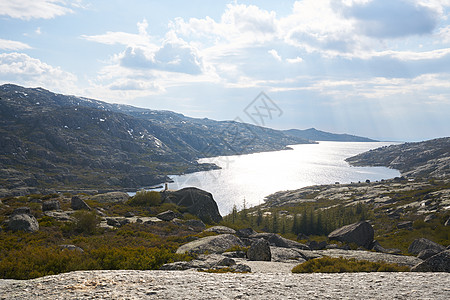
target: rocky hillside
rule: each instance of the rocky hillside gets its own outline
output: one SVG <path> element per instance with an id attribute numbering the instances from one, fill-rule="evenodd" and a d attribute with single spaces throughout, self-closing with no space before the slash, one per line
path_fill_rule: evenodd
<path id="1" fill-rule="evenodd" d="M 375 142 L 377 141 L 369 138 L 352 135 L 346 134 L 336 134 L 328 132 L 321 131 L 314 128 L 310 128 L 303 130 L 296 129 L 284 130 L 283 132 L 288 135 L 316 141 L 329 141 L 352 142 Z"/>
<path id="2" fill-rule="evenodd" d="M 349 158 L 345 160 L 355 166 L 383 166 L 400 170 L 403 176 L 410 177 L 437 177 L 441 178 L 450 176 L 450 137 L 447 137 L 414 143 L 406 143 L 398 145 L 393 145 L 376 149 Z"/>
<path id="3" fill-rule="evenodd" d="M 280 131 L 231 121 L 220 122 L 207 119 L 194 119 L 172 112 L 143 109 L 125 105 L 112 104 L 90 99 L 56 94 L 41 88 L 28 88 L 7 84 L 0 87 L 0 195 L 6 195 L 12 192 L 16 194 L 25 194 L 48 188 L 91 188 L 100 189 L 133 188 L 152 185 L 166 180 L 164 175 L 211 169 L 217 166 L 206 164 L 199 164 L 195 161 L 201 157 L 238 154 L 285 149 L 288 144 L 311 143 L 311 141 L 286 135 Z"/>

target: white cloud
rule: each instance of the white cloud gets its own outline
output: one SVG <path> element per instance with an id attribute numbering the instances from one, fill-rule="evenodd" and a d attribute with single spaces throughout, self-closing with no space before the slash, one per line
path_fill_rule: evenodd
<path id="1" fill-rule="evenodd" d="M 303 60 L 301 57 L 298 57 L 294 58 L 290 58 L 286 59 L 287 62 L 292 64 L 296 63 L 300 63 L 304 61 Z"/>
<path id="2" fill-rule="evenodd" d="M 64 15 L 73 12 L 64 1 L 58 0 L 2 0 L 0 3 L 0 15 L 8 16 L 12 18 L 16 18 L 26 20 L 43 18 L 41 19 L 50 19 L 55 17 Z"/>
<path id="3" fill-rule="evenodd" d="M 276 60 L 281 62 L 282 60 L 281 56 L 278 53 L 275 49 L 272 49 L 267 52 L 272 55 Z"/>
<path id="4" fill-rule="evenodd" d="M 31 49 L 31 47 L 27 44 L 17 41 L 8 40 L 2 39 L 0 39 L 0 49 L 9 51 L 12 50 L 16 50 Z"/>
<path id="5" fill-rule="evenodd" d="M 68 72 L 63 71 L 58 67 L 54 67 L 43 62 L 38 59 L 33 58 L 25 54 L 15 52 L 13 53 L 6 53 L 0 54 L 0 81 L 4 83 L 14 83 L 29 86 L 34 86 L 38 85 L 50 89 L 67 93 L 69 92 L 74 93 L 78 90 L 75 84 L 77 80 L 76 76 Z"/>

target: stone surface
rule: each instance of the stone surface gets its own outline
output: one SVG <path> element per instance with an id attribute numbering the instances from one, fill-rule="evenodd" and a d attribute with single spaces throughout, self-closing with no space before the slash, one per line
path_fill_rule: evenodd
<path id="1" fill-rule="evenodd" d="M 411 244 L 408 249 L 408 252 L 414 255 L 418 255 L 421 251 L 428 249 L 436 250 L 436 251 L 440 252 L 445 250 L 445 247 L 425 238 L 420 238 L 415 240 L 411 243 Z"/>
<path id="2" fill-rule="evenodd" d="M 71 208 L 74 210 L 91 210 L 91 209 L 87 203 L 79 197 L 77 196 L 73 196 L 71 199 Z"/>
<path id="3" fill-rule="evenodd" d="M 39 230 L 39 225 L 36 219 L 33 215 L 29 214 L 13 214 L 9 219 L 7 225 L 8 223 L 8 228 L 13 231 L 35 232 Z"/>
<path id="4" fill-rule="evenodd" d="M 281 262 L 296 261 L 296 263 L 301 263 L 306 261 L 304 257 L 301 252 L 296 249 L 294 249 L 278 247 L 271 246 L 270 248 L 272 261 L 277 262 Z"/>
<path id="5" fill-rule="evenodd" d="M 208 232 L 212 232 L 220 234 L 234 234 L 237 232 L 233 229 L 225 226 L 214 226 L 209 228 L 203 231 Z"/>
<path id="6" fill-rule="evenodd" d="M 60 245 L 58 246 L 62 249 L 66 249 L 72 251 L 84 252 L 85 251 L 81 248 L 77 246 L 70 244 L 63 244 L 65 245 Z"/>
<path id="7" fill-rule="evenodd" d="M 373 241 L 374 235 L 374 231 L 372 225 L 366 221 L 363 221 L 351 224 L 335 230 L 328 235 L 328 239 L 349 243 L 354 243 L 367 249 L 370 249 Z"/>
<path id="8" fill-rule="evenodd" d="M 76 220 L 64 211 L 47 211 L 43 213 L 46 216 L 51 217 L 58 221 L 62 221 L 64 222 L 68 221 L 72 222 Z"/>
<path id="9" fill-rule="evenodd" d="M 262 238 L 261 239 L 257 239 L 253 241 L 250 247 L 247 252 L 247 258 L 252 261 L 271 261 L 271 253 L 270 246 L 268 241 Z"/>
<path id="10" fill-rule="evenodd" d="M 155 216 L 163 221 L 172 221 L 175 217 L 176 219 L 176 213 L 171 210 L 170 210 L 157 214 L 159 215 Z"/>
<path id="11" fill-rule="evenodd" d="M 423 260 L 425 260 L 441 252 L 442 252 L 435 249 L 427 249 L 423 250 L 419 253 L 418 253 L 417 257 Z"/>
<path id="12" fill-rule="evenodd" d="M 416 272 L 450 272 L 450 250 L 445 250 L 433 256 L 432 256 L 421 263 L 415 266 L 411 269 L 411 271 Z"/>
<path id="13" fill-rule="evenodd" d="M 123 192 L 109 192 L 107 193 L 99 194 L 91 197 L 91 199 L 101 203 L 123 203 L 127 201 L 130 197 L 127 193 Z"/>
<path id="14" fill-rule="evenodd" d="M 175 191 L 166 191 L 161 194 L 165 202 L 173 203 L 179 206 L 183 206 L 187 208 L 188 212 L 194 215 L 199 217 L 203 222 L 208 223 L 219 222 L 223 219 L 219 212 L 217 204 L 213 198 L 212 194 L 197 188 L 190 187 Z"/>
<path id="15" fill-rule="evenodd" d="M 201 220 L 197 220 L 193 219 L 191 220 L 187 220 L 183 222 L 183 225 L 195 228 L 204 229 L 206 228 L 206 226 Z"/>
<path id="16" fill-rule="evenodd" d="M 397 224 L 397 228 L 400 229 L 412 229 L 413 223 L 412 221 L 402 221 L 404 222 L 400 222 Z"/>
<path id="17" fill-rule="evenodd" d="M 247 238 L 252 235 L 257 234 L 258 233 L 251 228 L 246 228 L 244 229 L 240 229 L 236 231 L 236 235 L 241 238 Z"/>
<path id="18" fill-rule="evenodd" d="M 43 202 L 42 205 L 42 211 L 45 212 L 45 211 L 60 210 L 61 208 L 61 206 L 59 200 L 55 199 L 51 199 L 53 200 L 48 200 Z"/>
<path id="19" fill-rule="evenodd" d="M 177 249 L 176 253 L 204 253 L 206 252 L 211 253 L 222 253 L 226 250 L 234 246 L 244 246 L 243 242 L 237 237 L 233 235 L 229 234 L 221 234 L 223 235 L 211 236 L 205 237 L 191 242 L 181 246 Z"/>
<path id="20" fill-rule="evenodd" d="M 52 276 L 48 276 L 31 280 L 0 280 L 1 298 L 7 300 L 52 299 L 193 299 L 207 300 L 228 299 L 265 299 L 269 300 L 292 299 L 427 299 L 447 300 L 449 295 L 450 277 L 445 273 L 361 273 L 325 274 L 324 273 L 300 274 L 280 273 L 284 269 L 282 264 L 277 264 L 276 269 L 271 273 L 227 274 L 213 274 L 198 272 L 194 270 L 181 272 L 124 270 L 79 271 Z M 264 265 L 275 264 L 270 262 L 251 262 L 252 271 L 258 270 L 257 265 Z"/>

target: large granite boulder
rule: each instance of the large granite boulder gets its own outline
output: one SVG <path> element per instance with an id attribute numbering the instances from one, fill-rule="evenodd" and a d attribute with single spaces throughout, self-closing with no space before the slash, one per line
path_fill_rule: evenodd
<path id="1" fill-rule="evenodd" d="M 209 228 L 203 231 L 208 232 L 213 232 L 219 234 L 236 234 L 236 231 L 234 229 L 224 226 L 214 226 Z"/>
<path id="2" fill-rule="evenodd" d="M 53 200 L 48 200 L 43 202 L 42 205 L 42 211 L 45 212 L 45 211 L 60 210 L 61 208 L 61 206 L 59 200 L 55 199 L 51 199 Z"/>
<path id="3" fill-rule="evenodd" d="M 161 220 L 164 221 L 171 221 L 177 217 L 177 214 L 171 210 L 169 210 L 158 214 L 156 217 Z"/>
<path id="4" fill-rule="evenodd" d="M 219 222 L 223 219 L 219 212 L 217 204 L 213 198 L 212 194 L 197 188 L 192 187 L 188 187 L 177 191 L 166 191 L 161 194 L 165 202 L 173 203 L 179 206 L 186 207 L 188 212 L 199 217 L 202 221 L 206 223 Z"/>
<path id="5" fill-rule="evenodd" d="M 414 240 L 411 244 L 408 249 L 408 252 L 414 255 L 417 255 L 424 250 L 431 249 L 429 250 L 434 250 L 438 252 L 441 252 L 445 250 L 445 247 L 425 238 L 421 238 Z"/>
<path id="6" fill-rule="evenodd" d="M 329 239 L 348 243 L 354 243 L 367 249 L 370 249 L 373 242 L 374 236 L 374 231 L 372 225 L 365 221 L 359 222 L 344 226 L 331 232 L 328 236 Z"/>
<path id="7" fill-rule="evenodd" d="M 107 192 L 109 193 L 98 194 L 94 196 L 91 197 L 91 199 L 101 203 L 123 203 L 127 201 L 130 197 L 127 193 L 123 192 Z"/>
<path id="8" fill-rule="evenodd" d="M 26 207 L 22 207 L 15 210 L 14 211 L 7 222 L 9 230 L 16 231 L 34 232 L 39 230 L 39 226 L 38 222 L 35 217 L 31 213 L 30 208 Z"/>
<path id="9" fill-rule="evenodd" d="M 258 233 L 251 228 L 246 228 L 244 229 L 240 229 L 236 231 L 236 235 L 241 238 L 247 238 L 252 235 L 257 234 Z"/>
<path id="10" fill-rule="evenodd" d="M 250 247 L 247 252 L 247 258 L 251 261 L 271 261 L 271 253 L 270 246 L 268 241 L 262 238 L 261 239 L 257 239 L 253 241 Z"/>
<path id="11" fill-rule="evenodd" d="M 229 234 L 221 234 L 223 235 L 211 236 L 202 238 L 191 242 L 181 246 L 177 249 L 176 253 L 180 254 L 187 253 L 194 253 L 201 254 L 206 252 L 209 253 L 223 253 L 228 249 L 234 246 L 244 246 L 243 242 L 237 237 L 233 235 Z"/>
<path id="12" fill-rule="evenodd" d="M 87 203 L 79 197 L 77 196 L 73 196 L 71 199 L 71 208 L 74 210 L 91 210 L 91 209 Z"/>
<path id="13" fill-rule="evenodd" d="M 271 233 L 259 233 L 248 236 L 251 239 L 258 239 L 262 238 L 268 241 L 271 247 L 272 246 L 287 248 L 295 248 L 303 250 L 310 250 L 310 249 L 307 245 L 294 241 L 284 238 L 277 234 Z"/>
<path id="14" fill-rule="evenodd" d="M 446 250 L 439 253 L 429 258 L 415 266 L 411 269 L 411 271 L 416 272 L 450 272 L 450 250 Z"/>

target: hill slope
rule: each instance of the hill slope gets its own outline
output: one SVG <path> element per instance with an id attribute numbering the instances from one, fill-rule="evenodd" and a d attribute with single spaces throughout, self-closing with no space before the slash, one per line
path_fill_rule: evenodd
<path id="1" fill-rule="evenodd" d="M 201 157 L 238 154 L 285 149 L 287 144 L 312 143 L 303 139 L 286 135 L 280 131 L 231 121 L 222 122 L 205 119 L 193 119 L 173 112 L 148 110 L 124 105 L 110 104 L 95 100 L 58 94 L 39 88 L 31 89 L 8 84 L 0 87 L 0 183 L 3 193 L 18 189 L 25 193 L 34 191 L 26 187 L 45 188 L 77 187 L 92 188 L 134 188 L 159 183 L 165 180 L 165 175 L 211 169 L 214 165 L 200 165 L 195 161 Z"/>
<path id="2" fill-rule="evenodd" d="M 400 170 L 403 176 L 412 177 L 448 177 L 450 174 L 450 137 L 446 137 L 415 143 L 406 143 L 398 145 L 393 145 L 372 150 L 346 159 L 346 161 L 355 166 L 384 166 Z"/>

